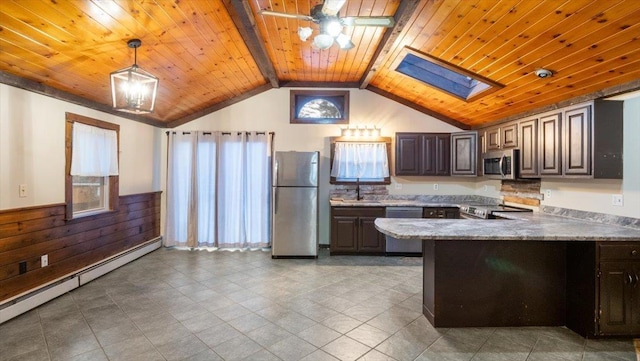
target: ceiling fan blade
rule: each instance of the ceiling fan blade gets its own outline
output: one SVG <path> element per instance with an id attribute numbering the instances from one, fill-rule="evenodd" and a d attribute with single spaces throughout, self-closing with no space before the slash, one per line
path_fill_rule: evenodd
<path id="1" fill-rule="evenodd" d="M 296 19 L 310 21 L 315 21 L 312 17 L 307 15 L 293 14 L 278 12 L 267 10 L 260 10 L 257 14 L 265 15 L 281 17 L 293 19 Z"/>
<path id="2" fill-rule="evenodd" d="M 395 23 L 395 19 L 390 16 L 374 16 L 372 17 L 345 17 L 340 19 L 343 25 L 348 26 L 374 26 L 389 27 L 393 27 Z"/>
<path id="3" fill-rule="evenodd" d="M 323 4 L 322 11 L 322 13 L 326 16 L 336 16 L 337 14 L 344 5 L 346 2 L 346 0 L 325 0 Z"/>

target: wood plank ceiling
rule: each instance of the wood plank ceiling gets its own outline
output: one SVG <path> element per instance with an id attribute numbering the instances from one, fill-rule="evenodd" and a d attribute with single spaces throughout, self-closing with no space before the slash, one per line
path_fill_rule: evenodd
<path id="1" fill-rule="evenodd" d="M 339 16 L 396 16 L 395 28 L 365 27 L 345 27 L 343 31 L 356 45 L 346 52 L 334 46 L 326 50 L 313 49 L 310 39 L 303 43 L 297 35 L 298 26 L 310 26 L 317 35 L 318 26 L 308 21 L 261 15 L 257 12 L 262 9 L 305 15 L 322 0 L 221 0 L 203 1 L 132 0 L 122 1 L 84 0 L 73 1 L 5 0 L 0 3 L 0 82 L 29 89 L 110 112 L 109 73 L 133 64 L 133 51 L 125 45 L 129 39 L 140 38 L 143 46 L 138 49 L 138 65 L 161 79 L 155 113 L 145 116 L 121 115 L 158 126 L 174 127 L 273 87 L 342 87 L 367 89 L 462 127 L 471 127 L 510 118 L 577 98 L 585 99 L 640 88 L 640 0 L 347 0 Z M 500 90 L 468 103 L 394 71 L 407 46 L 504 85 Z M 532 74 L 538 67 L 553 71 L 553 77 L 541 79 Z"/>

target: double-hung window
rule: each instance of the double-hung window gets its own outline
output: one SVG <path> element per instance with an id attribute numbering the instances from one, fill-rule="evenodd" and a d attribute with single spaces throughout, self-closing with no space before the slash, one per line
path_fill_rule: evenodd
<path id="1" fill-rule="evenodd" d="M 73 114 L 67 113 L 66 139 L 67 143 L 67 174 L 66 189 L 67 219 L 76 218 L 108 211 L 117 208 L 118 190 L 118 148 L 119 126 L 117 125 Z"/>

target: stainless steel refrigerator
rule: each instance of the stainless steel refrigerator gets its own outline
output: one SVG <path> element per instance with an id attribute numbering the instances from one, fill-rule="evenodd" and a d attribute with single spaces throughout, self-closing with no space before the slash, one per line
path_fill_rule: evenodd
<path id="1" fill-rule="evenodd" d="M 272 258 L 317 258 L 318 250 L 318 190 L 319 152 L 298 152 L 292 151 L 282 152 L 275 152 L 273 165 L 272 200 Z"/>

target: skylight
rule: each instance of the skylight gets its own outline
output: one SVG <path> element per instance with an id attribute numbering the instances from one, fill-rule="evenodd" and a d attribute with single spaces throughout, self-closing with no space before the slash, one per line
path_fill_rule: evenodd
<path id="1" fill-rule="evenodd" d="M 396 62 L 395 70 L 400 73 L 438 89 L 463 100 L 469 102 L 493 92 L 502 87 L 501 85 L 478 75 L 467 71 L 454 65 L 410 49 L 405 48 L 398 58 L 402 60 Z"/>

